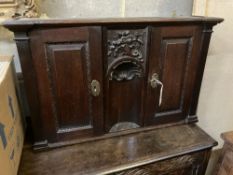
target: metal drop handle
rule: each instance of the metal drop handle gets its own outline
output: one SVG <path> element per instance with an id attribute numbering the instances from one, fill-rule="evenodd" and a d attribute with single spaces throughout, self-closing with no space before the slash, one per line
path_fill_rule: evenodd
<path id="1" fill-rule="evenodd" d="M 91 91 L 92 95 L 96 97 L 97 96 L 99 96 L 100 92 L 100 85 L 99 81 L 95 80 L 92 80 L 91 85 Z"/>
<path id="2" fill-rule="evenodd" d="M 153 73 L 150 81 L 150 84 L 152 88 L 157 88 L 155 87 L 160 86 L 160 90 L 159 101 L 159 107 L 162 103 L 163 91 L 163 84 L 159 79 L 159 77 L 157 73 L 154 73 L 154 75 Z"/>

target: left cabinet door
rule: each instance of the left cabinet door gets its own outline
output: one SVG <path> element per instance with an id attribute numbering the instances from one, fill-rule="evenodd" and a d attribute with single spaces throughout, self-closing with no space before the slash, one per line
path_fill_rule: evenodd
<path id="1" fill-rule="evenodd" d="M 38 86 L 40 106 L 40 118 L 43 128 L 42 127 L 44 138 L 50 143 L 64 141 L 81 138 L 88 137 L 102 133 L 103 123 L 103 111 L 102 70 L 102 64 L 101 27 L 74 27 L 66 28 L 40 29 L 34 30 L 29 34 L 32 54 L 32 58 L 36 75 Z"/>

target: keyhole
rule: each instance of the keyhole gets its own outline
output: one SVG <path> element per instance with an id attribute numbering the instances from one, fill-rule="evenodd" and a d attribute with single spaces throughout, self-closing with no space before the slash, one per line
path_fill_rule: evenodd
<path id="1" fill-rule="evenodd" d="M 92 95 L 94 96 L 98 96 L 100 92 L 99 82 L 97 80 L 93 80 L 91 83 L 91 87 Z"/>
<path id="2" fill-rule="evenodd" d="M 94 84 L 94 88 L 93 86 L 95 93 L 97 90 L 97 89 L 95 85 Z"/>

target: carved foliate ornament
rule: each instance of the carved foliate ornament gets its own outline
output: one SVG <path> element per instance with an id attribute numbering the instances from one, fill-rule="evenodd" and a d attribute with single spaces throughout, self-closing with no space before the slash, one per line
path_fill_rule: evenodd
<path id="1" fill-rule="evenodd" d="M 39 17 L 39 10 L 38 5 L 36 1 L 37 0 L 23 0 L 23 5 L 20 5 L 22 6 L 18 8 L 16 13 L 11 17 L 15 18 L 35 18 Z"/>
<path id="2" fill-rule="evenodd" d="M 127 30 L 123 31 L 116 31 L 113 37 L 115 38 L 108 40 L 108 58 L 111 59 L 122 57 L 126 57 L 125 56 L 134 58 L 139 61 L 143 62 L 143 45 L 145 44 L 143 40 L 143 32 L 130 30 Z"/>
<path id="3" fill-rule="evenodd" d="M 118 81 L 131 80 L 137 77 L 143 77 L 144 72 L 145 62 L 146 43 L 147 33 L 145 29 L 134 29 L 130 30 L 109 30 L 108 33 L 108 48 L 107 52 L 108 64 L 108 71 L 107 75 L 109 76 L 109 80 L 114 80 Z"/>
<path id="4" fill-rule="evenodd" d="M 166 160 L 162 162 L 157 163 L 144 166 L 133 169 L 126 170 L 115 174 L 118 175 L 152 175 L 156 173 L 169 173 L 169 174 L 175 170 L 178 170 L 188 166 L 192 167 L 192 170 L 194 173 L 196 175 L 195 172 L 198 172 L 199 166 L 193 166 L 196 160 L 198 159 L 194 156 L 188 155 L 184 155 L 186 156 L 177 157 L 170 160 Z"/>

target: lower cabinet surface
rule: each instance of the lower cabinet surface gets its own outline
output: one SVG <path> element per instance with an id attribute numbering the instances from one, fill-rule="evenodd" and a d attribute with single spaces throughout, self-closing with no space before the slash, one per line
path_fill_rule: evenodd
<path id="1" fill-rule="evenodd" d="M 81 143 L 70 146 L 39 152 L 33 152 L 30 147 L 25 147 L 23 151 L 22 159 L 19 171 L 19 175 L 49 175 L 53 174 L 60 175 L 100 175 L 104 174 L 115 175 L 204 175 L 209 158 L 211 148 L 216 145 L 215 141 L 203 131 L 195 125 L 181 125 L 164 128 L 155 129 L 119 136 Z"/>

